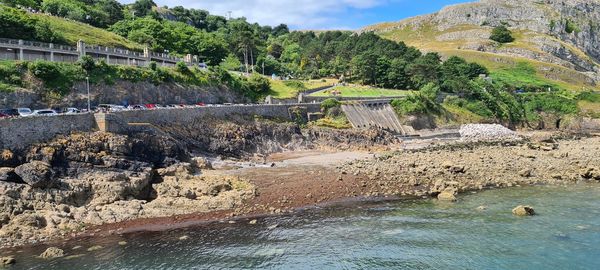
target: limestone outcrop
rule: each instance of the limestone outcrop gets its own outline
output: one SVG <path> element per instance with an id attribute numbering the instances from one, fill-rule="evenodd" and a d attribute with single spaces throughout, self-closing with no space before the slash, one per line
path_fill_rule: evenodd
<path id="1" fill-rule="evenodd" d="M 432 46 L 421 47 L 426 50 L 441 46 L 446 50 L 465 50 L 490 53 L 512 57 L 519 57 L 558 65 L 577 72 L 579 79 L 592 85 L 600 81 L 599 71 L 600 55 L 600 36 L 598 32 L 600 17 L 600 1 L 596 0 L 482 0 L 475 2 L 448 6 L 436 13 L 415 17 L 392 23 L 385 23 L 368 27 L 360 31 L 373 31 L 390 37 L 395 32 L 403 33 L 409 31 L 421 33 L 417 39 Z M 520 35 L 512 46 L 503 46 L 489 39 L 493 27 L 504 24 Z M 543 72 L 552 79 L 562 72 L 557 69 Z M 401 34 L 411 45 L 411 37 Z"/>

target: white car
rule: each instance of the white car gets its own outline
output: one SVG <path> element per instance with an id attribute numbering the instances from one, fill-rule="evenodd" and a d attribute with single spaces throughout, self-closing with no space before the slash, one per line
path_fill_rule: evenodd
<path id="1" fill-rule="evenodd" d="M 64 111 L 65 114 L 77 114 L 81 113 L 81 110 L 80 110 L 76 108 L 66 108 Z"/>
<path id="2" fill-rule="evenodd" d="M 32 116 L 55 116 L 59 114 L 55 111 L 51 109 L 44 109 L 42 110 L 37 110 L 33 111 Z"/>
<path id="3" fill-rule="evenodd" d="M 19 114 L 21 117 L 28 116 L 32 114 L 32 110 L 28 108 L 17 108 L 17 110 Z"/>

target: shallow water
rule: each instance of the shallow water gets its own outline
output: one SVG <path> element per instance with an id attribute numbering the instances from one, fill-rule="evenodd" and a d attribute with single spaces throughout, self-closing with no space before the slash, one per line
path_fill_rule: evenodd
<path id="1" fill-rule="evenodd" d="M 34 258 L 46 248 L 41 246 L 15 253 L 18 263 L 9 269 L 254 269 L 258 268 L 277 269 L 600 269 L 600 185 L 581 185 L 568 187 L 531 187 L 496 190 L 460 196 L 458 203 L 441 203 L 434 200 L 415 200 L 381 203 L 357 203 L 350 206 L 340 206 L 309 210 L 293 215 L 260 219 L 256 225 L 250 225 L 245 221 L 234 224 L 214 224 L 174 231 L 131 234 L 112 238 L 83 240 L 63 246 L 67 255 L 82 255 L 76 258 L 63 258 L 47 261 Z M 519 204 L 533 205 L 539 216 L 521 218 L 513 216 L 510 209 Z M 101 245 L 105 248 L 95 251 L 86 251 L 92 245 Z M 118 246 L 118 241 L 128 241 L 126 246 Z M 475 210 L 482 205 L 487 207 L 486 211 Z M 77 244 L 84 248 L 72 250 Z M 180 240 L 186 234 L 189 238 Z"/>

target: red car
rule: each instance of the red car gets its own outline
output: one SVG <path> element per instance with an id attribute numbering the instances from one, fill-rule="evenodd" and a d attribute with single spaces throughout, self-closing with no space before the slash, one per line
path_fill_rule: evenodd
<path id="1" fill-rule="evenodd" d="M 2 113 L 0 113 L 0 119 L 7 118 L 11 117 L 10 116 L 6 114 Z"/>
<path id="2" fill-rule="evenodd" d="M 204 104 L 206 103 L 201 102 L 200 102 L 195 105 L 200 106 L 202 107 L 207 105 Z"/>
<path id="3" fill-rule="evenodd" d="M 154 104 L 145 104 L 144 106 L 148 109 L 156 109 L 156 105 Z"/>

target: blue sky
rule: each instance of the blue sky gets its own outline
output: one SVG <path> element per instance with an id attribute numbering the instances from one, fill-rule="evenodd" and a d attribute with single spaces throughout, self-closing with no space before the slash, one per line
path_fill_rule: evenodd
<path id="1" fill-rule="evenodd" d="M 469 2 L 464 0 L 213 0 L 209 1 L 189 0 L 154 0 L 160 6 L 166 5 L 170 7 L 179 5 L 189 8 L 205 9 L 213 14 L 224 15 L 231 11 L 233 17 L 246 17 L 250 21 L 270 25 L 276 25 L 280 23 L 286 23 L 293 29 L 308 29 L 317 30 L 340 29 L 357 29 L 374 23 L 390 21 L 397 21 L 405 18 L 434 12 L 449 4 Z M 119 0 L 124 3 L 130 3 L 134 0 Z"/>

